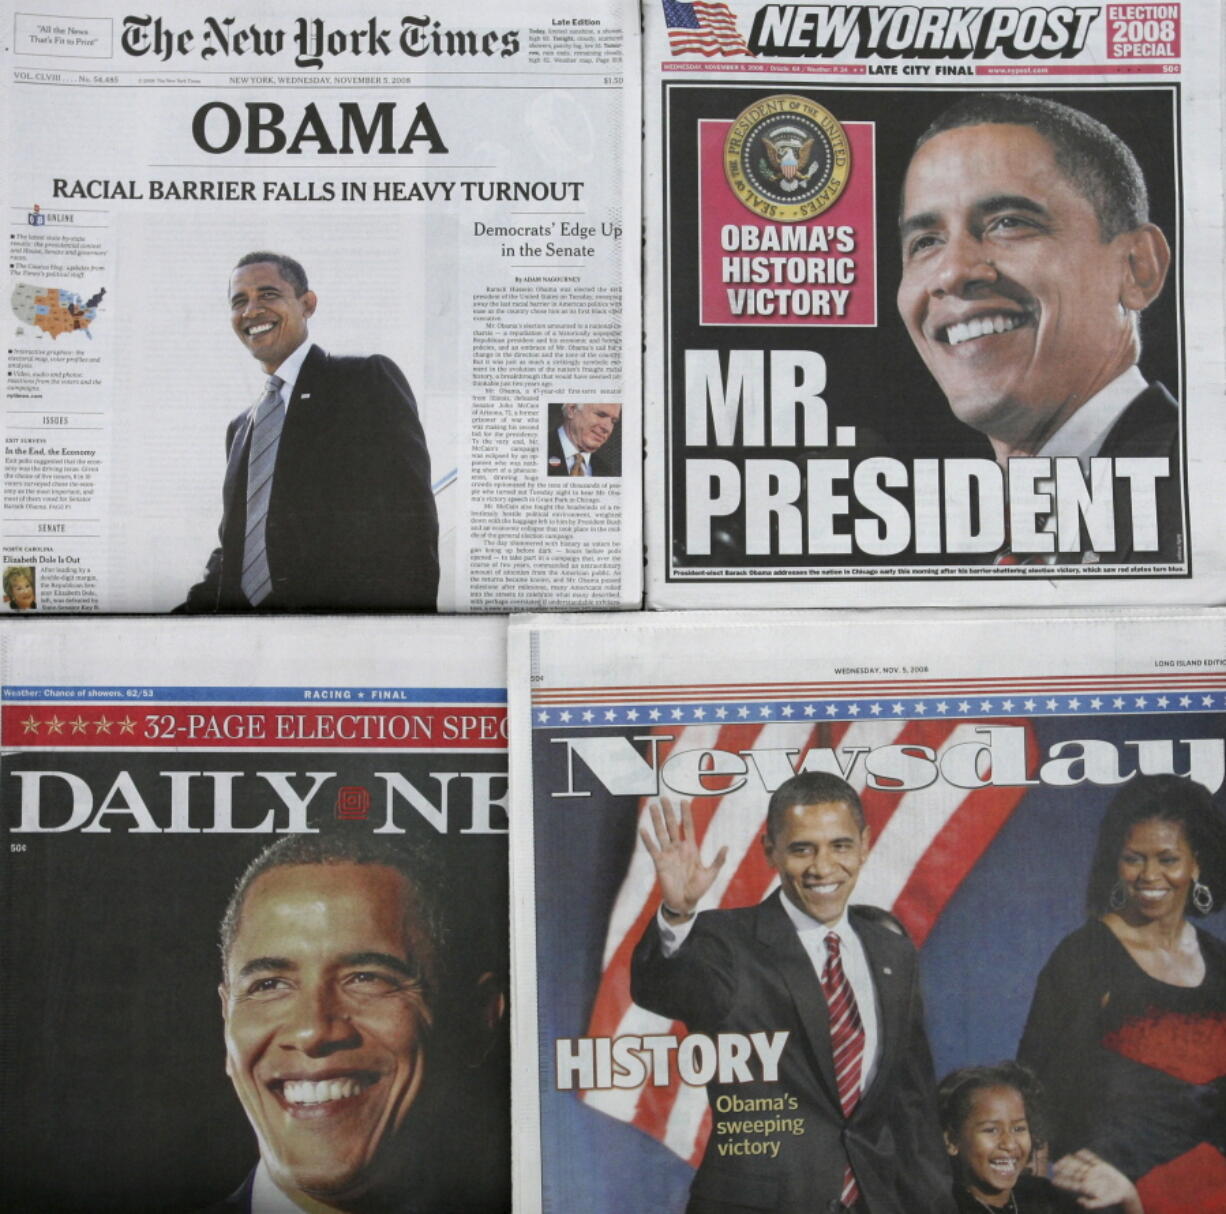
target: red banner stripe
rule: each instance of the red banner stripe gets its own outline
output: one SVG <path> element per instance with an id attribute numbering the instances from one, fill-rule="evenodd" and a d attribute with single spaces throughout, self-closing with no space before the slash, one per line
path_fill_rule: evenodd
<path id="1" fill-rule="evenodd" d="M 285 747 L 387 749 L 507 749 L 506 710 L 504 706 L 478 705 L 286 705 L 275 706 L 223 705 L 43 704 L 6 704 L 0 714 L 0 728 L 6 747 L 76 749 L 138 748 L 143 749 L 275 749 Z"/>

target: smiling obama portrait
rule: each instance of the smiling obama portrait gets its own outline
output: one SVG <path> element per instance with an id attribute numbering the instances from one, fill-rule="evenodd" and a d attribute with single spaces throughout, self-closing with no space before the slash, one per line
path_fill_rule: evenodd
<path id="1" fill-rule="evenodd" d="M 239 1190 L 208 1213 L 289 1214 L 435 1214 L 455 1210 L 489 1212 L 509 1210 L 505 1147 L 507 1094 L 493 1085 L 483 1101 L 470 1077 L 490 1047 L 505 1008 L 502 990 L 491 972 L 474 973 L 480 950 L 465 932 L 466 965 L 458 964 L 443 899 L 443 883 L 429 856 L 407 845 L 359 836 L 298 835 L 271 845 L 246 869 L 228 906 L 221 929 L 223 979 L 219 989 L 224 1028 L 227 1073 L 259 1143 L 260 1163 Z"/>
<path id="2" fill-rule="evenodd" d="M 1158 547 L 1135 552 L 1129 518 L 1117 522 L 1115 550 L 1101 558 L 1112 561 L 1173 561 L 1181 558 L 1178 405 L 1160 383 L 1147 383 L 1137 366 L 1141 351 L 1140 315 L 1162 292 L 1171 257 L 1166 237 L 1149 219 L 1146 185 L 1133 152 L 1102 123 L 1073 108 L 1044 98 L 1002 92 L 967 96 L 942 114 L 920 137 L 905 177 L 900 214 L 902 272 L 897 305 L 911 339 L 958 419 L 986 435 L 1002 467 L 1013 457 L 1077 457 L 1085 467 L 1091 457 L 1166 457 L 1168 473 L 1156 479 Z"/>
<path id="3" fill-rule="evenodd" d="M 308 329 L 322 305 L 299 261 L 280 253 L 259 250 L 241 257 L 228 278 L 229 319 L 234 335 L 263 372 L 263 385 L 228 426 L 219 543 L 207 560 L 202 580 L 191 588 L 179 612 L 349 610 L 396 611 L 435 610 L 439 577 L 438 524 L 427 445 L 413 392 L 397 364 L 385 356 L 336 356 L 310 341 Z"/>

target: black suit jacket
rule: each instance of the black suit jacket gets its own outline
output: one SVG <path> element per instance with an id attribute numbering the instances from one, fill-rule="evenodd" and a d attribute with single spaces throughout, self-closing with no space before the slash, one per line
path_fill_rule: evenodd
<path id="1" fill-rule="evenodd" d="M 1157 482 L 1157 505 L 1159 550 L 1135 551 L 1131 513 L 1126 494 L 1116 494 L 1116 550 L 1099 555 L 1107 563 L 1170 563 L 1184 560 L 1184 549 L 1178 404 L 1162 384 L 1154 382 L 1134 399 L 1109 432 L 1099 452 L 1101 457 L 1166 457 L 1169 461 L 1171 476 Z"/>
<path id="2" fill-rule="evenodd" d="M 251 1207 L 255 1174 L 255 1168 L 248 1175 L 242 1185 L 226 1198 L 204 1209 L 196 1212 L 198 1214 L 252 1214 Z"/>
<path id="3" fill-rule="evenodd" d="M 646 1009 L 684 1022 L 690 1031 L 708 1034 L 788 1031 L 777 1082 L 708 1084 L 714 1129 L 691 1189 L 689 1214 L 748 1214 L 752 1211 L 822 1214 L 839 1198 L 846 1162 L 849 1158 L 870 1214 L 943 1214 L 953 1208 L 950 1175 L 939 1129 L 932 1062 L 924 1028 L 916 953 L 909 941 L 872 907 L 850 907 L 848 921 L 864 944 L 880 1006 L 880 1056 L 874 1080 L 851 1115 L 844 1119 L 837 1091 L 826 1005 L 819 979 L 776 892 L 754 907 L 702 912 L 676 955 L 665 959 L 654 918 L 636 949 L 631 968 L 631 997 Z M 778 1157 L 737 1157 L 718 1153 L 736 1134 L 719 1132 L 721 1123 L 772 1116 L 802 1119 L 803 1133 L 781 1133 Z M 757 1109 L 779 1112 L 736 1112 L 737 1102 L 762 1100 Z"/>
<path id="4" fill-rule="evenodd" d="M 590 464 L 593 476 L 621 476 L 620 451 L 620 435 L 615 431 L 605 444 L 590 455 Z M 557 431 L 559 422 L 551 426 L 548 437 L 547 454 L 547 473 L 551 476 L 569 476 L 569 469 Z"/>
<path id="5" fill-rule="evenodd" d="M 274 588 L 259 610 L 434 610 L 438 583 L 438 523 L 431 483 L 429 456 L 412 391 L 396 364 L 383 356 L 332 357 L 313 344 L 297 377 L 279 442 L 266 527 L 266 546 Z M 227 460 L 219 547 L 210 556 L 203 580 L 191 589 L 180 611 L 205 612 L 251 609 L 240 587 L 246 516 L 246 475 L 252 418 L 250 408 L 231 421 L 226 437 Z"/>

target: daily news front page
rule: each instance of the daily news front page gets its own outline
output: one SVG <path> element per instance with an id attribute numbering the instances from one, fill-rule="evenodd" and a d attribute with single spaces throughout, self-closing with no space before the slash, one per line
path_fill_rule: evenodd
<path id="1" fill-rule="evenodd" d="M 1212 0 L 1179 3 L 829 4 L 652 0 L 645 4 L 646 383 L 648 602 L 651 607 L 910 606 L 1216 603 L 1226 594 L 1226 545 L 1221 528 L 1223 349 L 1221 6 Z"/>
<path id="2" fill-rule="evenodd" d="M 34 0 L 5 7 L 0 39 L 5 141 L 3 188 L 6 247 L 2 559 L 19 580 L 11 600 L 39 612 L 241 611 L 258 592 L 240 589 L 250 430 L 271 363 L 306 334 L 315 347 L 291 385 L 266 521 L 274 593 L 263 606 L 284 609 L 489 611 L 636 607 L 641 603 L 639 10 L 626 0 L 594 0 L 571 11 L 539 0 L 425 6 L 250 3 L 240 11 L 175 1 L 151 9 Z M 282 314 L 262 310 L 261 284 L 233 277 L 239 261 L 259 252 L 289 256 L 304 269 L 309 294 L 274 264 Z M 586 459 L 574 477 L 559 435 L 567 423 Z"/>
<path id="3" fill-rule="evenodd" d="M 1163 813 L 1190 822 L 1203 884 L 1223 884 L 1223 783 L 1226 776 L 1226 621 L 1220 613 L 1118 611 L 1089 613 L 669 613 L 631 618 L 537 616 L 511 622 L 509 687 L 513 738 L 511 819 L 517 1204 L 521 1209 L 679 1212 L 730 1203 L 776 1210 L 823 1209 L 849 1158 L 870 1210 L 945 1210 L 952 1180 L 932 1097 L 932 1075 L 1021 1056 L 1047 1085 L 1047 1119 L 1028 1106 L 1036 1138 L 1063 1126 L 1049 1154 L 1090 1146 L 1137 1184 L 1147 1214 L 1222 1210 L 1226 1192 L 1220 1110 L 1226 998 L 1225 889 L 1211 888 L 1213 913 L 1185 924 L 1185 946 L 1205 959 L 1205 978 L 1183 989 L 1148 980 L 1096 917 L 1124 863 L 1108 822 Z M 871 965 L 877 1028 L 876 1069 L 850 1118 L 840 1114 L 823 996 L 785 905 L 842 898 Z M 764 843 L 770 795 L 799 772 L 821 786 L 799 796 L 859 798 L 868 831 L 837 867 L 825 853 L 810 884 Z M 661 959 L 663 900 L 652 851 L 667 851 L 670 837 L 694 843 L 708 883 L 680 951 Z M 1076 1118 L 1087 1117 L 1097 1137 L 1075 1141 Z M 1113 976 L 1104 984 L 1092 960 L 1105 952 Z M 1149 877 L 1144 897 L 1164 897 L 1165 882 Z M 1191 871 L 1170 879 L 1186 895 Z"/>
<path id="4" fill-rule="evenodd" d="M 0 801 L 3 831 L 0 1017 L 6 1034 L 0 1094 L 4 1208 L 121 1214 L 295 1209 L 360 1199 L 384 1209 L 510 1214 L 505 645 L 505 619 L 398 620 L 298 620 L 291 634 L 276 620 L 44 620 L 37 626 L 0 623 Z M 260 859 L 231 916 L 225 915 L 241 875 Z"/>

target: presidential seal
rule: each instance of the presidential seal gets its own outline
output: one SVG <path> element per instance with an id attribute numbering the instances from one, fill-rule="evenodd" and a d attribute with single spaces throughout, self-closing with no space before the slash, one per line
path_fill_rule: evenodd
<path id="1" fill-rule="evenodd" d="M 814 101 L 795 95 L 775 95 L 752 104 L 736 118 L 724 143 L 724 163 L 726 179 L 742 204 L 758 215 L 777 221 L 793 222 L 812 218 L 827 210 L 840 196 L 848 180 L 851 160 L 849 143 L 843 127 L 829 111 Z"/>

